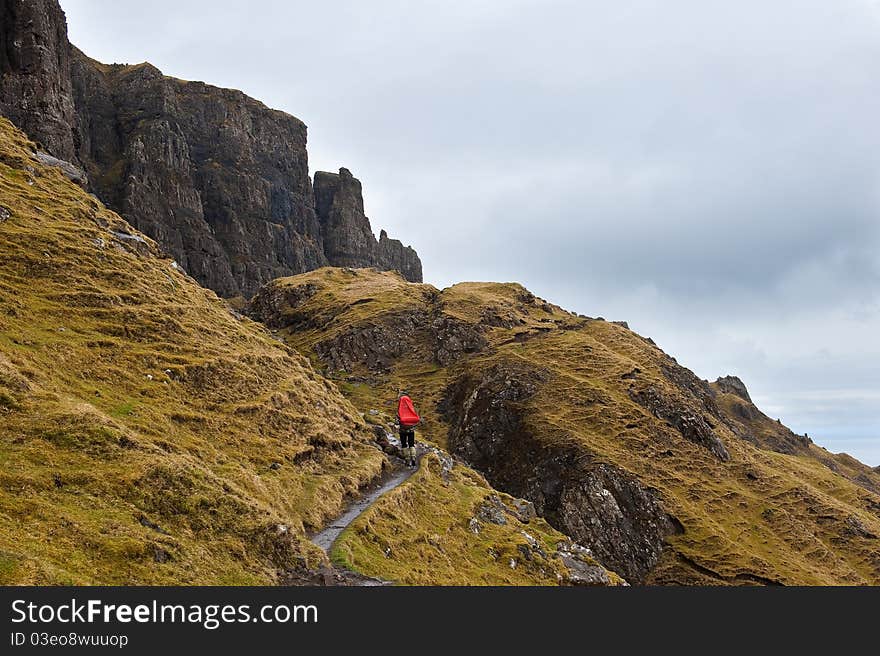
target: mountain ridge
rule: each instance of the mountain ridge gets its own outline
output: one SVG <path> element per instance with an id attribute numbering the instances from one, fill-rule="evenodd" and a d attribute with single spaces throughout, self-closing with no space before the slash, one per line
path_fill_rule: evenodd
<path id="1" fill-rule="evenodd" d="M 441 290 L 370 269 L 323 269 L 270 283 L 254 297 L 249 311 L 333 380 L 355 406 L 387 427 L 397 390 L 405 388 L 418 403 L 423 420 L 419 437 L 470 464 L 496 489 L 530 501 L 549 524 L 591 550 L 599 562 L 633 584 L 859 584 L 880 582 L 876 544 L 880 531 L 880 498 L 875 487 L 876 472 L 848 456 L 831 454 L 747 405 L 748 424 L 730 400 L 745 406 L 747 391 L 740 381 L 737 396 L 698 378 L 651 342 L 622 324 L 575 315 L 511 283 L 460 283 Z M 359 553 L 370 554 L 374 544 L 395 544 L 392 527 L 372 525 L 365 533 L 348 537 Z M 371 575 L 382 576 L 381 559 L 369 557 Z M 734 381 L 722 379 L 721 386 L 733 390 Z"/>

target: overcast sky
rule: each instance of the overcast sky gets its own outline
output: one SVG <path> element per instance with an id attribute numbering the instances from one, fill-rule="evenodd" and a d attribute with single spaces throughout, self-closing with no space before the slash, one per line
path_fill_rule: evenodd
<path id="1" fill-rule="evenodd" d="M 545 298 L 587 315 L 626 320 L 703 378 L 739 374 L 763 410 L 833 451 L 846 451 L 875 466 L 880 461 L 880 0 L 650 0 L 361 2 L 64 0 L 72 42 L 102 62 L 152 62 L 169 75 L 233 87 L 300 118 L 308 125 L 311 170 L 349 169 L 363 181 L 366 208 L 376 232 L 382 228 L 418 248 L 428 281 L 442 287 L 460 280 L 518 280 Z"/>

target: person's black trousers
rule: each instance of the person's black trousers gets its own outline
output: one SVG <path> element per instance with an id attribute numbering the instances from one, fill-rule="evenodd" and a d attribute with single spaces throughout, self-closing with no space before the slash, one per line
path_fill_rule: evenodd
<path id="1" fill-rule="evenodd" d="M 399 432 L 400 440 L 402 449 L 405 449 L 409 447 L 414 447 L 415 443 L 415 433 L 414 429 L 410 428 L 401 428 Z"/>

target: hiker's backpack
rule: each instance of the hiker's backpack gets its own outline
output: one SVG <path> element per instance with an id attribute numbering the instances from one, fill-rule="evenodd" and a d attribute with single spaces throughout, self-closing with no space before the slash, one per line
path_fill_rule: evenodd
<path id="1" fill-rule="evenodd" d="M 416 412 L 412 401 L 410 397 L 406 395 L 400 397 L 398 404 L 398 417 L 401 427 L 406 428 L 410 428 L 416 426 L 420 421 L 420 417 Z"/>

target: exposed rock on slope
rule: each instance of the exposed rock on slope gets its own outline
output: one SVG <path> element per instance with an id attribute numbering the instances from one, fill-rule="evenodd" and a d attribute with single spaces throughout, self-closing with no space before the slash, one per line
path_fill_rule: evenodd
<path id="1" fill-rule="evenodd" d="M 369 221 L 364 212 L 361 184 L 347 169 L 341 168 L 338 174 L 317 171 L 314 180 L 315 208 L 322 227 L 325 254 L 330 265 L 341 267 L 353 267 L 374 266 L 380 269 L 398 271 L 410 282 L 422 282 L 421 263 L 415 251 L 396 240 L 390 240 L 383 230 L 378 242 L 374 236 Z"/>
<path id="2" fill-rule="evenodd" d="M 815 447 L 793 454 L 778 453 L 768 444 L 749 439 L 726 406 L 730 397 L 745 403 L 741 386 L 732 395 L 702 381 L 650 342 L 621 325 L 572 315 L 513 284 L 464 283 L 439 291 L 427 285 L 410 284 L 394 274 L 365 270 L 325 269 L 274 282 L 256 297 L 255 314 L 278 328 L 286 341 L 324 366 L 327 374 L 339 379 L 343 391 L 368 417 L 371 408 L 392 412 L 398 388 L 407 388 L 416 400 L 424 420 L 419 434 L 473 464 L 495 488 L 528 499 L 551 525 L 588 547 L 601 563 L 634 583 L 770 584 L 880 583 L 880 562 L 875 535 L 880 535 L 880 497 L 854 475 L 875 475 L 870 469 Z M 470 347 L 450 349 L 438 359 L 437 341 L 444 331 L 431 329 L 446 322 L 455 326 L 456 342 Z"/>
<path id="3" fill-rule="evenodd" d="M 332 552 L 334 562 L 363 573 L 410 584 L 495 585 L 614 585 L 623 583 L 620 578 L 599 565 L 590 550 L 572 541 L 536 516 L 532 504 L 497 492 L 476 472 L 444 455 L 428 453 L 420 469 L 407 484 L 386 495 L 364 513 L 341 535 Z"/>
<path id="4" fill-rule="evenodd" d="M 743 381 L 735 376 L 727 376 L 725 377 L 719 377 L 714 384 L 714 388 L 720 392 L 737 396 L 742 400 L 750 404 L 753 402 Z"/>
<path id="5" fill-rule="evenodd" d="M 770 419 L 754 405 L 744 383 L 738 377 L 729 376 L 718 379 L 710 385 L 725 422 L 738 436 L 763 448 L 787 454 L 809 454 L 811 442 L 806 436 L 798 435 L 778 421 Z"/>
<path id="6" fill-rule="evenodd" d="M 351 370 L 361 364 L 373 372 L 386 372 L 396 359 L 408 355 L 419 357 L 427 354 L 432 362 L 438 365 L 448 365 L 467 353 L 476 353 L 486 346 L 486 339 L 476 327 L 443 312 L 438 293 L 427 286 L 406 287 L 405 281 L 400 279 L 400 298 L 354 298 L 352 304 L 363 305 L 365 313 L 370 314 L 378 304 L 389 312 L 388 320 L 378 323 L 340 325 L 338 330 L 327 332 L 315 348 L 328 368 L 334 372 Z M 301 331 L 327 326 L 349 307 L 327 307 L 327 312 L 315 313 L 309 301 L 322 288 L 318 283 L 308 282 L 302 285 L 291 285 L 280 279 L 268 284 L 255 295 L 249 306 L 251 316 L 273 328 L 285 328 Z M 359 275 L 354 269 L 343 269 L 339 274 L 357 281 Z"/>
<path id="7" fill-rule="evenodd" d="M 316 214 L 306 148 L 306 126 L 294 117 L 271 109 L 237 91 L 166 77 L 152 65 L 105 65 L 92 60 L 68 43 L 64 16 L 55 0 L 0 0 L 3 78 L 0 87 L 0 110 L 60 159 L 85 168 L 93 191 L 107 204 L 156 241 L 196 279 L 222 296 L 251 295 L 263 284 L 276 277 L 304 272 L 344 258 L 347 265 L 398 269 L 410 280 L 421 280 L 421 265 L 415 252 L 392 239 L 375 240 L 360 202 L 360 215 L 343 213 L 327 235 Z M 324 251 L 327 236 L 331 251 Z"/>
<path id="8" fill-rule="evenodd" d="M 646 488 L 633 476 L 612 465 L 599 462 L 587 452 L 560 441 L 554 444 L 551 439 L 539 445 L 525 425 L 526 402 L 535 395 L 543 377 L 539 370 L 495 365 L 476 376 L 471 372 L 457 380 L 447 392 L 443 405 L 449 424 L 448 447 L 482 472 L 499 488 L 533 501 L 538 513 L 569 536 L 591 547 L 599 560 L 628 580 L 641 582 L 659 559 L 666 537 L 676 531 L 676 524 L 661 507 L 655 491 Z"/>

